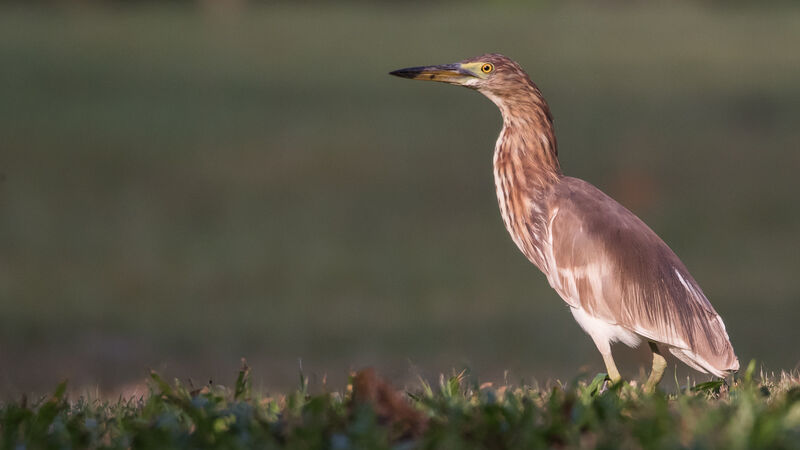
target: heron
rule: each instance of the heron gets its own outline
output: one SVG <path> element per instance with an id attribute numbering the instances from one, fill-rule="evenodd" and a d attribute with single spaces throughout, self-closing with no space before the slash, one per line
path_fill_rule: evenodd
<path id="1" fill-rule="evenodd" d="M 593 341 L 602 356 L 611 384 L 622 379 L 612 356 L 611 343 L 620 342 L 632 348 L 646 341 L 652 354 L 652 368 L 643 388 L 651 392 L 662 379 L 667 363 L 664 356 L 668 353 L 695 370 L 722 378 L 738 370 L 739 363 L 722 320 L 684 264 L 663 240 L 632 212 L 588 182 L 564 175 L 560 165 L 552 114 L 540 90 L 518 63 L 500 54 L 490 53 L 449 64 L 403 68 L 389 73 L 398 77 L 448 83 L 476 90 L 491 100 L 500 109 L 503 123 L 493 154 L 494 183 L 502 220 L 515 245 L 546 277 L 550 285 L 566 303 L 578 324 Z"/>

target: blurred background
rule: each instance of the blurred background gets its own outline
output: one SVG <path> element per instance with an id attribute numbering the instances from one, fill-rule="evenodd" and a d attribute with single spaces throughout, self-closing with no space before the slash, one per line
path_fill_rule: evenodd
<path id="1" fill-rule="evenodd" d="M 518 252 L 502 225 L 494 192 L 490 157 L 502 122 L 494 105 L 475 92 L 439 84 L 416 83 L 387 76 L 390 69 L 451 62 L 490 51 L 504 53 L 519 61 L 543 91 L 554 113 L 563 169 L 603 189 L 643 218 L 682 258 L 724 319 L 741 362 L 755 358 L 769 370 L 794 369 L 800 360 L 800 143 L 800 7 L 793 3 L 738 4 L 697 2 L 624 5 L 620 2 L 466 3 L 254 3 L 208 0 L 182 3 L 13 3 L 0 5 L 0 395 L 47 391 L 65 377 L 75 386 L 113 393 L 143 381 L 149 368 L 198 383 L 232 381 L 242 356 L 252 365 L 256 385 L 270 391 L 296 386 L 299 371 L 340 388 L 350 370 L 370 365 L 398 383 L 466 367 L 483 381 L 563 379 L 603 370 L 601 358 L 542 275 Z M 641 355 L 623 351 L 623 375 L 638 376 Z"/>

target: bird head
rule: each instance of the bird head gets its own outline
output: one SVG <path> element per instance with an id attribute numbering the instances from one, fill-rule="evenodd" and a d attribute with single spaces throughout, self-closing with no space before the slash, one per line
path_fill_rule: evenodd
<path id="1" fill-rule="evenodd" d="M 455 63 L 430 66 L 411 67 L 393 71 L 389 73 L 399 77 L 427 81 L 435 81 L 467 87 L 481 92 L 491 98 L 512 95 L 520 88 L 533 85 L 528 76 L 518 64 L 506 56 L 498 54 L 485 54 Z"/>

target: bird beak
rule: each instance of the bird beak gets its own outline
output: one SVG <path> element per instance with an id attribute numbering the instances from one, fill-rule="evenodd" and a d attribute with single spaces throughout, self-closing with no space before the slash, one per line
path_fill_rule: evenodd
<path id="1" fill-rule="evenodd" d="M 459 63 L 431 66 L 413 67 L 395 70 L 388 74 L 405 78 L 428 81 L 435 81 L 461 85 L 475 76 L 471 72 L 465 69 Z"/>

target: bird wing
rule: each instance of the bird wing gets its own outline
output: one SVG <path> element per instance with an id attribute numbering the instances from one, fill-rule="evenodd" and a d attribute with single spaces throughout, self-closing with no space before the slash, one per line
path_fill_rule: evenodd
<path id="1" fill-rule="evenodd" d="M 667 345 L 674 354 L 683 353 L 698 366 L 714 373 L 739 368 L 722 320 L 679 258 L 649 227 L 631 212 L 590 184 L 574 178 L 565 178 L 550 196 L 550 215 L 549 230 L 551 249 L 549 281 L 570 306 L 581 308 L 590 315 L 620 326 L 649 340 Z"/>

